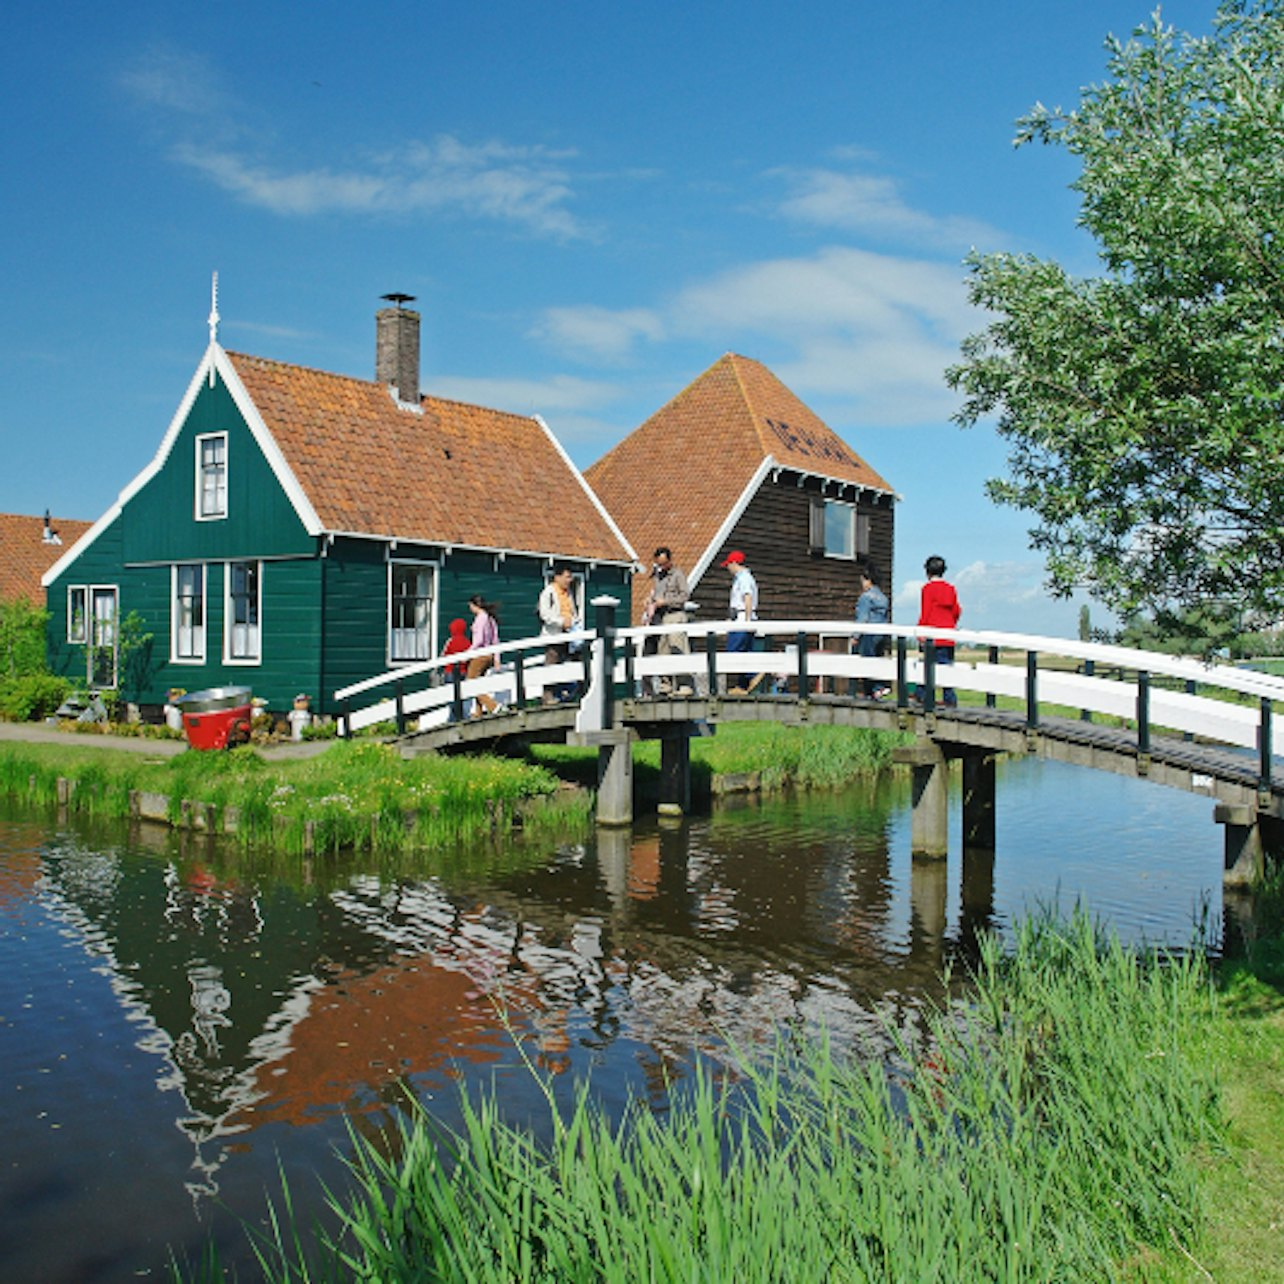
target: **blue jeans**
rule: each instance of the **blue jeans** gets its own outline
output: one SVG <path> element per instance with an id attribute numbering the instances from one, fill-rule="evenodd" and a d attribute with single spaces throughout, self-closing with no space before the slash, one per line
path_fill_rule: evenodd
<path id="1" fill-rule="evenodd" d="M 946 645 L 939 643 L 932 643 L 935 655 L 935 662 L 937 666 L 954 665 L 954 645 Z M 957 696 L 953 688 L 942 687 L 942 702 L 945 707 L 953 708 L 958 706 Z"/>

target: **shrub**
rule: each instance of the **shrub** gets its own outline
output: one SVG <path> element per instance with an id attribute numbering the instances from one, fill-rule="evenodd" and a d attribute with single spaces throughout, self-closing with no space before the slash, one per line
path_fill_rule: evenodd
<path id="1" fill-rule="evenodd" d="M 66 698 L 72 689 L 71 683 L 64 678 L 37 673 L 0 680 L 0 715 L 11 721 L 37 720 L 52 714 Z"/>

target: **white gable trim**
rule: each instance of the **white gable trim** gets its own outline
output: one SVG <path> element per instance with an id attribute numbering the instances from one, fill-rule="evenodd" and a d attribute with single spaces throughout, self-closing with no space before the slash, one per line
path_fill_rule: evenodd
<path id="1" fill-rule="evenodd" d="M 544 419 L 536 413 L 533 418 L 549 439 L 566 467 L 573 475 L 597 511 L 629 556 L 633 563 L 638 563 L 637 553 L 625 535 L 586 480 L 572 461 L 560 442 Z"/>
<path id="2" fill-rule="evenodd" d="M 224 350 L 216 343 L 211 343 L 199 364 L 152 460 L 120 493 L 113 505 L 42 575 L 41 584 L 46 588 L 65 572 L 119 515 L 126 503 L 159 472 L 165 463 L 190 413 L 203 381 L 208 379 L 212 387 L 215 372 L 222 377 L 256 441 L 308 533 L 314 535 L 322 533 L 320 522 L 234 369 Z"/>
<path id="3" fill-rule="evenodd" d="M 217 371 L 227 386 L 235 403 L 307 533 L 313 537 L 325 533 L 324 527 L 280 449 L 274 437 L 241 381 L 225 351 L 215 343 L 212 347 Z"/>
<path id="4" fill-rule="evenodd" d="M 705 550 L 688 576 L 688 583 L 693 591 L 709 567 L 717 553 L 736 525 L 767 476 L 773 469 L 781 467 L 771 455 L 766 455 L 746 485 L 712 540 Z"/>

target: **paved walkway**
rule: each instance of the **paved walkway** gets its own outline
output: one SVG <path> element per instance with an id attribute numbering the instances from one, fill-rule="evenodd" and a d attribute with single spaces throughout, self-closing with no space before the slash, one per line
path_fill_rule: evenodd
<path id="1" fill-rule="evenodd" d="M 69 732 L 41 723 L 16 723 L 0 721 L 0 742 L 59 744 L 91 749 L 98 748 L 145 754 L 154 757 L 172 757 L 187 750 L 186 742 L 177 740 Z M 332 739 L 256 746 L 257 751 L 270 760 L 314 757 L 335 743 Z"/>

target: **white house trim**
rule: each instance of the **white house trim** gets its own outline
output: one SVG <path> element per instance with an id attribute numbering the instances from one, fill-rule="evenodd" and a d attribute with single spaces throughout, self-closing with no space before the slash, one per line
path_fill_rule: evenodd
<path id="1" fill-rule="evenodd" d="M 567 468 L 577 480 L 581 487 L 609 528 L 629 555 L 634 565 L 639 563 L 638 555 L 625 535 L 571 459 L 545 420 L 539 414 L 531 416 L 544 432 Z"/>
<path id="2" fill-rule="evenodd" d="M 789 466 L 780 464 L 769 454 L 760 463 L 716 533 L 688 576 L 689 587 L 693 590 L 712 563 L 713 559 L 736 525 L 769 473 L 775 468 Z"/>
<path id="3" fill-rule="evenodd" d="M 320 521 L 223 349 L 212 341 L 200 362 L 153 458 L 120 493 L 113 505 L 42 575 L 41 584 L 46 588 L 67 570 L 119 515 L 126 503 L 163 468 L 190 413 L 203 381 L 213 379 L 215 373 L 222 377 L 254 438 L 308 533 L 313 536 L 325 533 Z"/>

